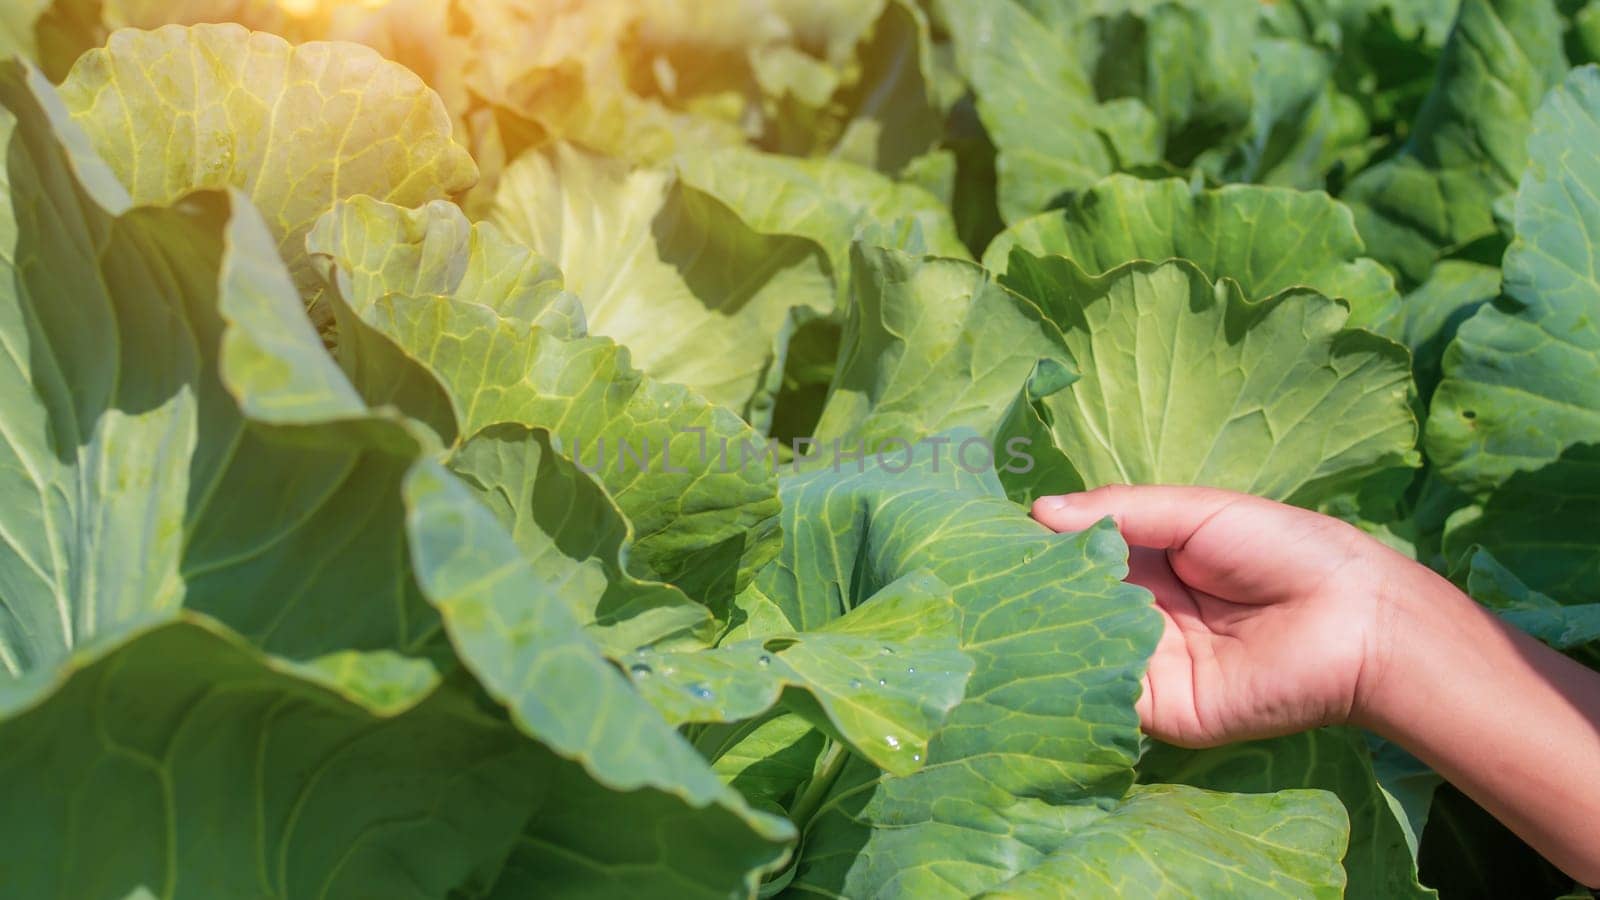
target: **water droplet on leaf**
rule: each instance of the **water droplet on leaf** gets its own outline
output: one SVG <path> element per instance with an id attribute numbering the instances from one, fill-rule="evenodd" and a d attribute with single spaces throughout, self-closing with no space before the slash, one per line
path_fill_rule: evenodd
<path id="1" fill-rule="evenodd" d="M 884 739 L 887 746 L 892 750 L 896 750 L 900 749 L 900 741 L 896 736 L 890 735 L 886 735 Z"/>
<path id="2" fill-rule="evenodd" d="M 635 663 L 630 666 L 629 670 L 632 675 L 636 677 L 648 677 L 653 674 L 653 670 L 649 665 L 642 663 Z"/>
<path id="3" fill-rule="evenodd" d="M 714 694 L 705 684 L 697 683 L 691 687 L 691 693 L 698 699 L 706 701 L 713 699 Z"/>
<path id="4" fill-rule="evenodd" d="M 863 686 L 861 680 L 857 679 L 851 679 L 849 684 L 852 689 L 859 689 Z"/>

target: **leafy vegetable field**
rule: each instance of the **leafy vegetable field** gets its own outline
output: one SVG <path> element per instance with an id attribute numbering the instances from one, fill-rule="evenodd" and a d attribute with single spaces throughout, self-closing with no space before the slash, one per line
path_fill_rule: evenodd
<path id="1" fill-rule="evenodd" d="M 1224 486 L 1339 514 L 1444 573 L 1543 641 L 1600 663 L 1600 68 L 1600 1 L 1509 0 L 0 0 L 0 147 L 0 691 L 0 895 L 21 900 L 301 898 L 1124 897 L 1557 897 L 1573 885 L 1398 749 L 1344 728 L 1194 753 L 1141 737 L 1133 703 L 1162 625 L 1146 592 L 1123 583 L 1128 551 L 1109 522 L 1081 534 L 1049 535 L 1021 506 L 1041 494 L 1133 481 Z"/>

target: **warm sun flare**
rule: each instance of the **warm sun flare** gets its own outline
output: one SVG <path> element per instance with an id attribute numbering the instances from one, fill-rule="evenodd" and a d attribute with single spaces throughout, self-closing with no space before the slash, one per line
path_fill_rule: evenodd
<path id="1" fill-rule="evenodd" d="M 387 5 L 392 0 L 277 0 L 278 6 L 291 15 L 303 18 L 311 16 L 319 12 L 328 11 L 342 7 L 355 7 L 369 9 L 374 9 Z"/>

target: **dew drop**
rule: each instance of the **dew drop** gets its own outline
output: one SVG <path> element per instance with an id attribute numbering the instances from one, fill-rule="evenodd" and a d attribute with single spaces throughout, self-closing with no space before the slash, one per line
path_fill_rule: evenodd
<path id="1" fill-rule="evenodd" d="M 697 683 L 691 687 L 691 693 L 698 699 L 705 701 L 713 700 L 714 694 L 704 683 Z"/>
<path id="2" fill-rule="evenodd" d="M 880 687 L 886 687 L 887 683 L 886 679 L 881 678 L 877 680 Z"/>
<path id="3" fill-rule="evenodd" d="M 881 655 L 894 655 L 895 653 L 894 649 L 886 645 L 882 646 L 880 651 Z"/>
<path id="4" fill-rule="evenodd" d="M 892 750 L 896 750 L 900 749 L 900 741 L 896 736 L 890 735 L 886 735 L 884 739 L 887 746 Z"/>
<path id="5" fill-rule="evenodd" d="M 907 674 L 915 674 L 916 672 L 915 667 L 907 667 Z"/>
<path id="6" fill-rule="evenodd" d="M 636 677 L 648 677 L 653 674 L 653 670 L 648 664 L 642 663 L 634 663 L 629 668 L 629 672 Z"/>
<path id="7" fill-rule="evenodd" d="M 770 655 L 763 654 L 758 657 L 758 664 L 763 667 L 771 666 L 770 665 L 772 661 Z"/>
<path id="8" fill-rule="evenodd" d="M 859 689 L 863 686 L 861 680 L 857 679 L 851 679 L 849 684 L 852 689 Z"/>
<path id="9" fill-rule="evenodd" d="M 921 754 L 913 754 L 912 758 L 914 762 L 920 762 L 922 758 Z"/>

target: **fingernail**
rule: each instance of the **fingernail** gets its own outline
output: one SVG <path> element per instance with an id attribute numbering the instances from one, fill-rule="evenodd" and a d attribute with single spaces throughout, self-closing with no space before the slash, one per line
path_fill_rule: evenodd
<path id="1" fill-rule="evenodd" d="M 1069 503 L 1069 497 L 1064 495 L 1040 497 L 1034 504 L 1034 508 L 1037 512 L 1046 513 L 1058 512 L 1066 507 Z"/>

